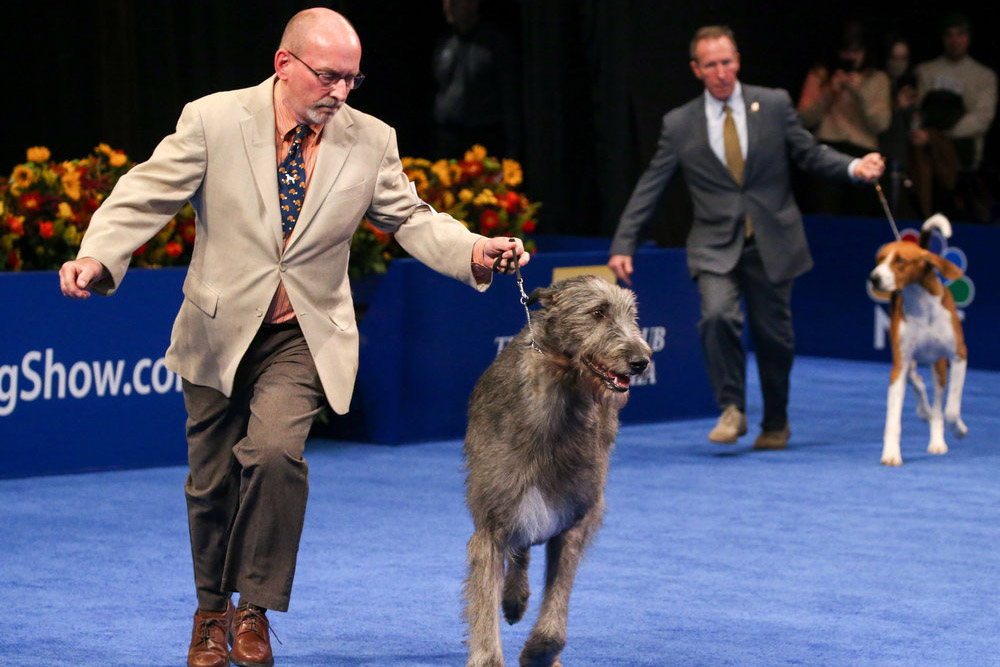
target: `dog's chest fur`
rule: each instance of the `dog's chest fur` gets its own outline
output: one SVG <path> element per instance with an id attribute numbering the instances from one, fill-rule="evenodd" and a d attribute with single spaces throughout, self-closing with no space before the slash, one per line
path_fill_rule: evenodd
<path id="1" fill-rule="evenodd" d="M 899 330 L 900 342 L 903 352 L 920 363 L 932 363 L 942 357 L 952 358 L 956 349 L 956 340 L 952 314 L 943 303 L 940 296 L 935 296 L 919 285 L 909 285 L 902 290 L 902 317 Z"/>

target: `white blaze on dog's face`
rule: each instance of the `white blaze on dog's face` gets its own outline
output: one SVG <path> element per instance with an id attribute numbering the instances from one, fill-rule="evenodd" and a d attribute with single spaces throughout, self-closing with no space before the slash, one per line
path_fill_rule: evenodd
<path id="1" fill-rule="evenodd" d="M 950 279 L 955 279 L 961 276 L 961 270 L 951 262 L 922 248 L 914 243 L 906 241 L 897 241 L 883 246 L 879 251 L 876 258 L 877 265 L 869 277 L 873 288 L 878 291 L 892 292 L 913 284 L 919 284 L 935 277 L 934 269 L 941 271 L 944 276 Z"/>

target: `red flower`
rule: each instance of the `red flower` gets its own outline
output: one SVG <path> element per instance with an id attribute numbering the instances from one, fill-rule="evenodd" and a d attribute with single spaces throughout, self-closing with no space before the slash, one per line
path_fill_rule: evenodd
<path id="1" fill-rule="evenodd" d="M 179 256 L 183 251 L 183 246 L 179 243 L 175 241 L 171 241 L 165 245 L 165 251 L 168 256 L 175 258 Z"/>
<path id="2" fill-rule="evenodd" d="M 190 222 L 181 225 L 180 232 L 183 240 L 189 244 L 193 243 L 194 239 L 195 239 L 196 229 L 194 224 Z"/>
<path id="3" fill-rule="evenodd" d="M 14 217 L 10 217 L 6 220 L 11 233 L 17 236 L 22 236 L 24 232 L 23 229 L 23 222 L 19 219 Z"/>
<path id="4" fill-rule="evenodd" d="M 8 254 L 8 264 L 12 269 L 16 270 L 21 264 L 21 262 L 17 252 L 13 250 Z"/>
<path id="5" fill-rule="evenodd" d="M 478 161 L 464 161 L 464 160 L 459 163 L 465 175 L 471 178 L 475 178 L 484 171 L 484 167 L 482 163 Z"/>
<path id="6" fill-rule="evenodd" d="M 37 192 L 32 191 L 23 194 L 19 199 L 19 204 L 24 210 L 33 211 L 40 209 L 42 202 L 42 196 Z"/>
<path id="7" fill-rule="evenodd" d="M 521 198 L 516 192 L 508 191 L 507 193 L 499 198 L 499 205 L 508 212 L 515 212 L 521 203 Z"/>
<path id="8" fill-rule="evenodd" d="M 147 244 L 144 244 L 138 248 L 133 254 L 135 256 L 142 255 L 147 249 Z"/>
<path id="9" fill-rule="evenodd" d="M 529 219 L 524 221 L 522 225 L 522 231 L 526 233 L 530 233 L 534 231 L 536 226 L 536 222 L 533 219 Z"/>
<path id="10" fill-rule="evenodd" d="M 480 225 L 483 232 L 488 232 L 496 227 L 499 222 L 499 214 L 494 209 L 487 209 L 481 214 L 480 221 Z"/>
<path id="11" fill-rule="evenodd" d="M 43 221 L 39 223 L 39 233 L 42 238 L 51 238 L 54 234 L 54 230 L 52 221 Z"/>

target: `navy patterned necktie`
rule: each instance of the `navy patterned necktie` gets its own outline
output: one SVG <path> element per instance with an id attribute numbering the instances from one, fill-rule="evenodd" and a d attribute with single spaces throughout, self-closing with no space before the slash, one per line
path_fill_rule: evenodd
<path id="1" fill-rule="evenodd" d="M 304 199 L 306 188 L 305 178 L 306 174 L 305 162 L 303 158 L 302 145 L 307 132 L 311 131 L 308 125 L 298 124 L 290 148 L 278 168 L 279 201 L 281 212 L 283 238 L 287 240 L 297 220 Z"/>

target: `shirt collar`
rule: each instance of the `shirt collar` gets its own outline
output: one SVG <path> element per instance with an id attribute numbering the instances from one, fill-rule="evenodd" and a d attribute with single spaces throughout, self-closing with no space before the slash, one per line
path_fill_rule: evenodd
<path id="1" fill-rule="evenodd" d="M 710 94 L 706 88 L 704 94 L 706 102 L 706 109 L 714 115 L 722 116 L 725 105 L 729 105 L 731 109 L 735 111 L 744 108 L 744 102 L 741 83 L 737 81 L 733 91 L 729 98 L 725 101 L 719 100 Z"/>

